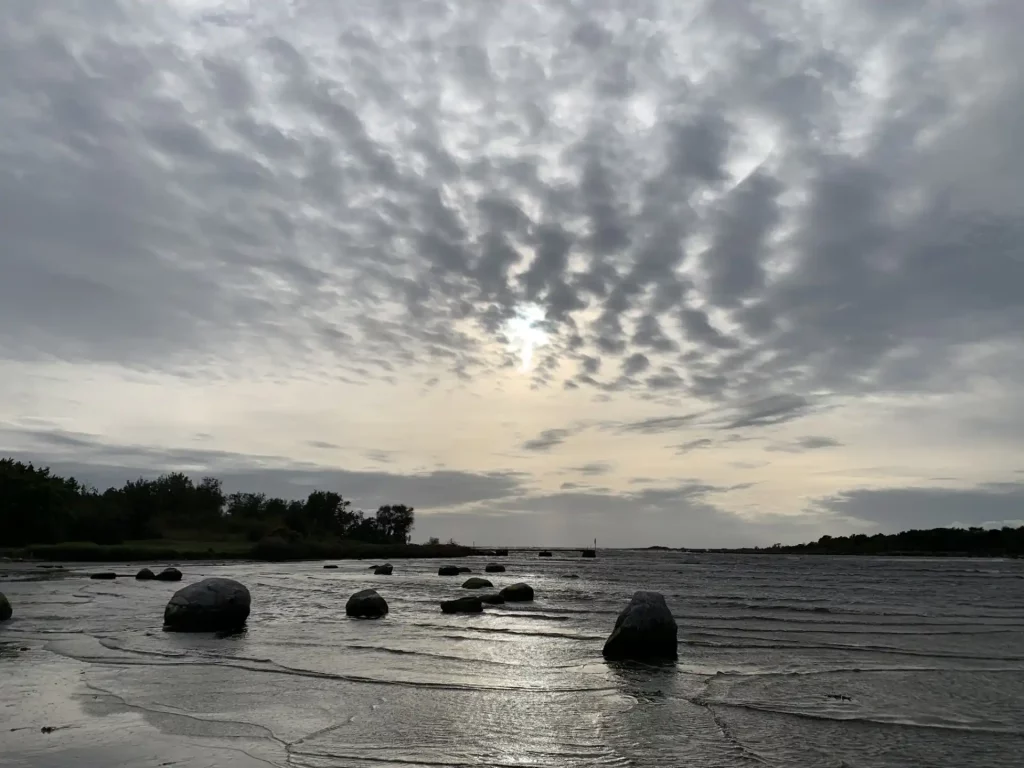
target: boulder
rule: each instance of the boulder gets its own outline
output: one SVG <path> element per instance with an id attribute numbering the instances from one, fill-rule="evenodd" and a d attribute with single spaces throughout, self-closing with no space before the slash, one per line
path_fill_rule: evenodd
<path id="1" fill-rule="evenodd" d="M 468 567 L 464 566 L 460 567 L 458 567 L 458 570 L 459 574 L 471 573 L 472 569 Z"/>
<path id="2" fill-rule="evenodd" d="M 468 596 L 447 601 L 441 601 L 440 606 L 443 613 L 481 613 L 483 610 L 481 598 L 474 596 Z"/>
<path id="3" fill-rule="evenodd" d="M 155 574 L 150 568 L 145 567 L 138 571 L 135 577 L 138 580 L 151 580 L 155 579 Z"/>
<path id="4" fill-rule="evenodd" d="M 443 576 L 451 576 L 460 575 L 459 567 L 448 565 L 444 566 L 441 566 L 438 571 L 438 575 Z"/>
<path id="5" fill-rule="evenodd" d="M 335 564 L 327 564 L 322 567 L 325 569 L 336 569 L 339 567 Z"/>
<path id="6" fill-rule="evenodd" d="M 534 597 L 534 591 L 532 587 L 524 583 L 518 583 L 503 588 L 499 593 L 506 602 L 526 602 L 533 601 Z"/>
<path id="7" fill-rule="evenodd" d="M 487 593 L 489 594 L 480 595 L 479 598 L 483 604 L 500 605 L 505 604 L 505 599 L 498 593 Z"/>
<path id="8" fill-rule="evenodd" d="M 350 617 L 374 619 L 386 616 L 389 611 L 388 603 L 373 589 L 366 589 L 353 594 L 346 603 L 346 615 Z"/>
<path id="9" fill-rule="evenodd" d="M 166 606 L 164 614 L 164 630 L 191 632 L 230 631 L 244 626 L 250 612 L 251 598 L 248 589 L 237 581 L 225 578 L 208 578 L 178 590 Z"/>
<path id="10" fill-rule="evenodd" d="M 101 580 L 112 580 L 117 578 L 117 574 L 113 572 L 98 572 L 90 575 L 90 579 Z"/>
<path id="11" fill-rule="evenodd" d="M 176 568 L 172 567 L 168 567 L 155 576 L 156 580 L 167 581 L 180 581 L 182 578 L 182 573 Z"/>
<path id="12" fill-rule="evenodd" d="M 606 659 L 647 661 L 658 660 L 674 660 L 678 657 L 677 642 L 677 625 L 661 593 L 650 591 L 637 591 L 617 619 L 613 630 L 603 648 L 603 654 Z"/>
<path id="13" fill-rule="evenodd" d="M 473 589 L 490 588 L 494 585 L 489 581 L 479 577 L 470 577 L 462 586 L 466 589 Z"/>
<path id="14" fill-rule="evenodd" d="M 504 565 L 493 563 L 488 563 L 485 568 L 485 572 L 490 573 L 498 573 L 505 572 L 506 569 Z"/>
<path id="15" fill-rule="evenodd" d="M 549 551 L 544 550 L 546 551 L 540 551 L 538 555 L 540 557 L 552 557 L 552 553 Z"/>
<path id="16" fill-rule="evenodd" d="M 2 593 L 0 593 L 0 622 L 9 620 L 13 614 L 13 609 L 7 597 Z"/>
<path id="17" fill-rule="evenodd" d="M 374 575 L 392 575 L 393 571 L 393 566 L 390 564 L 385 564 L 374 568 Z"/>

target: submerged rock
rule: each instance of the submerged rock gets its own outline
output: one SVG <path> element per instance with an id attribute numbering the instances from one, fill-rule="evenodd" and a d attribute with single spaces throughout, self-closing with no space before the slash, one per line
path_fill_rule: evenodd
<path id="1" fill-rule="evenodd" d="M 325 569 L 336 569 L 339 567 L 335 564 L 326 564 L 322 567 Z"/>
<path id="2" fill-rule="evenodd" d="M 145 567 L 138 571 L 135 577 L 138 580 L 151 580 L 155 579 L 155 574 L 150 568 Z"/>
<path id="3" fill-rule="evenodd" d="M 388 614 L 389 608 L 385 600 L 374 589 L 366 589 L 353 594 L 346 603 L 346 616 L 360 618 L 380 618 Z"/>
<path id="4" fill-rule="evenodd" d="M 468 567 L 464 566 L 460 567 L 458 567 L 458 571 L 460 574 L 471 573 L 472 569 Z"/>
<path id="5" fill-rule="evenodd" d="M 443 613 L 481 613 L 483 610 L 481 598 L 474 596 L 467 596 L 448 601 L 441 601 L 440 606 Z"/>
<path id="6" fill-rule="evenodd" d="M 483 604 L 502 605 L 507 601 L 498 593 L 490 593 L 488 594 L 480 595 L 479 598 Z"/>
<path id="7" fill-rule="evenodd" d="M 7 597 L 2 593 L 0 593 L 0 621 L 7 621 L 12 617 L 13 613 L 12 607 Z"/>
<path id="8" fill-rule="evenodd" d="M 208 578 L 180 589 L 173 595 L 164 611 L 164 629 L 172 631 L 197 632 L 226 631 L 241 628 L 245 623 L 250 613 L 251 599 L 248 589 L 237 581 L 225 578 Z"/>
<path id="9" fill-rule="evenodd" d="M 182 579 L 182 575 L 181 571 L 173 567 L 168 567 L 155 576 L 156 580 L 167 581 L 179 581 Z"/>
<path id="10" fill-rule="evenodd" d="M 538 555 L 540 557 L 552 557 L 552 553 L 549 551 L 544 550 L 546 551 L 540 551 Z"/>
<path id="11" fill-rule="evenodd" d="M 390 564 L 385 564 L 374 568 L 374 575 L 392 575 L 393 571 L 393 566 Z"/>
<path id="12" fill-rule="evenodd" d="M 503 588 L 499 593 L 506 602 L 526 602 L 533 601 L 534 597 L 534 590 L 530 585 L 523 583 L 518 583 Z"/>
<path id="13" fill-rule="evenodd" d="M 603 648 L 604 658 L 611 660 L 674 660 L 678 657 L 677 642 L 677 625 L 661 593 L 650 591 L 636 591 L 630 602 L 617 618 L 614 628 Z"/>
<path id="14" fill-rule="evenodd" d="M 486 579 L 478 577 L 470 577 L 462 586 L 466 589 L 474 589 L 489 588 L 494 587 L 492 583 Z"/>
<path id="15" fill-rule="evenodd" d="M 458 567 L 449 565 L 441 566 L 438 571 L 438 575 L 443 576 L 452 576 L 459 575 L 460 571 Z"/>
<path id="16" fill-rule="evenodd" d="M 506 569 L 504 565 L 493 563 L 488 563 L 485 568 L 485 572 L 490 573 L 496 573 L 505 572 Z"/>
<path id="17" fill-rule="evenodd" d="M 98 572 L 90 575 L 90 578 L 96 580 L 112 580 L 117 578 L 117 574 L 113 572 Z"/>

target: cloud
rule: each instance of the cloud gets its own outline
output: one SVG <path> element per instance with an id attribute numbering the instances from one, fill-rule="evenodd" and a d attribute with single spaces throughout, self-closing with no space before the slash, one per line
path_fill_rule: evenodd
<path id="1" fill-rule="evenodd" d="M 704 448 L 709 447 L 715 443 L 712 439 L 705 438 L 684 442 L 676 447 L 676 452 L 679 454 L 685 454 Z"/>
<path id="2" fill-rule="evenodd" d="M 504 472 L 478 473 L 443 470 L 404 473 L 394 472 L 344 470 L 309 462 L 297 461 L 279 456 L 258 456 L 211 450 L 159 449 L 144 446 L 111 444 L 95 436 L 40 430 L 28 432 L 5 429 L 0 434 L 5 441 L 18 441 L 23 447 L 16 451 L 5 451 L 0 444 L 0 455 L 12 455 L 22 460 L 35 462 L 100 489 L 119 486 L 138 477 L 155 477 L 168 471 L 180 471 L 197 478 L 211 474 L 223 481 L 226 492 L 243 491 L 261 492 L 286 499 L 303 498 L 316 489 L 336 490 L 359 506 L 371 509 L 382 503 L 408 503 L 424 511 L 506 498 L 521 494 L 525 488 L 522 476 Z"/>
<path id="3" fill-rule="evenodd" d="M 526 451 L 545 452 L 549 451 L 553 448 L 565 442 L 566 439 L 571 436 L 572 431 L 567 429 L 549 429 L 542 432 L 538 437 L 528 440 L 522 444 L 521 448 Z"/>
<path id="4" fill-rule="evenodd" d="M 1017 150 L 1024 127 L 1024 54 L 1013 33 L 1024 20 L 1018 4 L 956 1 L 916 9 L 907 3 L 780 4 L 761 0 L 692 3 L 684 20 L 671 0 L 644 0 L 628 19 L 608 3 L 386 3 L 361 6 L 269 0 L 229 12 L 172 0 L 163 3 L 103 4 L 84 15 L 69 6 L 23 2 L 0 25 L 0 126 L 0 314 L 1 420 L 31 414 L 55 418 L 65 431 L 46 446 L 57 454 L 93 451 L 83 433 L 160 446 L 178 423 L 211 436 L 203 446 L 255 457 L 280 444 L 340 461 L 350 448 L 405 473 L 425 466 L 507 472 L 537 457 L 518 454 L 484 469 L 519 440 L 495 423 L 511 409 L 522 419 L 526 454 L 549 452 L 570 437 L 563 424 L 594 418 L 602 451 L 636 451 L 636 463 L 663 467 L 665 446 L 639 447 L 641 437 L 678 433 L 684 446 L 720 431 L 762 434 L 771 451 L 815 451 L 814 459 L 849 465 L 885 440 L 833 432 L 829 418 L 863 424 L 880 408 L 912 427 L 918 484 L 965 457 L 941 454 L 936 414 L 957 422 L 963 455 L 1019 455 L 1019 435 L 1024 403 L 1016 383 L 1024 376 L 1024 156 Z M 357 449 L 318 428 L 328 412 L 361 437 L 373 428 L 389 435 Z M 511 344 L 510 322 L 540 316 L 530 366 Z M 450 434 L 470 413 L 481 450 L 470 455 Z M 822 489 L 788 481 L 783 503 L 791 510 Z M 152 394 L 195 384 L 186 402 Z M 801 443 L 798 435 L 821 433 L 843 445 Z M 103 394 L 120 407 L 99 413 Z"/>
<path id="5" fill-rule="evenodd" d="M 886 532 L 895 532 L 911 528 L 929 528 L 945 526 L 998 525 L 1016 525 L 1024 508 L 1024 484 L 1004 483 L 965 488 L 913 487 L 882 489 L 855 489 L 818 501 L 819 507 L 832 514 L 869 522 L 873 527 Z"/>
<path id="6" fill-rule="evenodd" d="M 843 445 L 839 440 L 825 436 L 805 436 L 786 443 L 779 443 L 767 446 L 765 450 L 772 452 L 800 453 L 828 448 L 837 448 Z"/>

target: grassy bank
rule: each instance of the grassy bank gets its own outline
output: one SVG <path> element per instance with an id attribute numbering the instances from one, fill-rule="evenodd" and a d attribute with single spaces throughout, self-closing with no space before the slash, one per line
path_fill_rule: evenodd
<path id="1" fill-rule="evenodd" d="M 0 555 L 13 558 L 54 561 L 103 562 L 210 560 L 251 560 L 276 562 L 306 560 L 341 559 L 375 559 L 440 558 L 463 557 L 476 553 L 472 548 L 455 545 L 375 544 L 340 541 L 288 541 L 273 539 L 254 544 L 243 541 L 179 541 L 161 540 L 127 542 L 115 545 L 101 545 L 90 542 L 69 542 L 0 550 Z"/>

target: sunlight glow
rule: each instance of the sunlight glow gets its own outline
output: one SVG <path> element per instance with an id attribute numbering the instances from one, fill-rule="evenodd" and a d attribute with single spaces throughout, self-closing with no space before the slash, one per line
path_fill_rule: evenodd
<path id="1" fill-rule="evenodd" d="M 519 372 L 527 372 L 532 368 L 534 352 L 548 343 L 548 334 L 538 327 L 544 318 L 544 311 L 536 305 L 525 305 L 517 309 L 516 317 L 508 321 L 505 331 L 509 341 L 509 347 L 519 355 L 520 359 Z"/>

